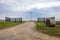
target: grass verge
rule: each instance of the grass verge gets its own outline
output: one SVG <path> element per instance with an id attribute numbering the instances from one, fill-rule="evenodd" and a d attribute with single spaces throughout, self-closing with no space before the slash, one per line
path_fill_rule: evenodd
<path id="1" fill-rule="evenodd" d="M 37 27 L 36 25 L 37 30 L 41 32 L 42 33 L 47 34 L 51 36 L 60 37 L 60 30 L 57 29 L 57 25 L 56 27 L 48 27 L 42 22 L 36 22 Z M 59 26 L 58 28 L 60 28 Z"/>
<path id="2" fill-rule="evenodd" d="M 23 23 L 24 22 L 0 22 L 0 30 L 3 29 L 10 27 Z"/>

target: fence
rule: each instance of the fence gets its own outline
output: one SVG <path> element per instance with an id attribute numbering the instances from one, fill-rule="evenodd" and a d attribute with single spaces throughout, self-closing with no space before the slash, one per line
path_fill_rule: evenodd
<path id="1" fill-rule="evenodd" d="M 22 18 L 13 18 L 5 17 L 5 21 L 11 22 L 11 21 L 15 22 L 19 21 L 22 22 Z"/>
<path id="2" fill-rule="evenodd" d="M 55 17 L 51 17 L 49 18 L 38 18 L 38 22 L 44 22 L 48 19 L 55 19 Z"/>

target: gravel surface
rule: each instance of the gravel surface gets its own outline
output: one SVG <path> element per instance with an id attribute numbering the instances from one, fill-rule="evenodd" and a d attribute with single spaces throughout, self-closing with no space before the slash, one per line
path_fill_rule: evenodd
<path id="1" fill-rule="evenodd" d="M 36 24 L 33 22 L 28 22 L 21 24 L 14 27 L 9 28 L 1 30 L 0 31 L 0 40 L 59 40 L 59 38 L 51 37 L 49 36 L 36 31 L 35 26 L 36 28 Z"/>

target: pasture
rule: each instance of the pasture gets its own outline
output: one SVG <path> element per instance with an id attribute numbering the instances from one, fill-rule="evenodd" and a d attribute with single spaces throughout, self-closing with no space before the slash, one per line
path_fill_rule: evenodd
<path id="1" fill-rule="evenodd" d="M 0 21 L 0 30 L 3 29 L 15 26 L 16 25 L 23 23 L 21 22 L 8 22 Z"/>
<path id="2" fill-rule="evenodd" d="M 56 27 L 48 27 L 44 24 L 46 23 L 40 22 L 36 22 L 37 27 L 36 25 L 36 27 L 39 32 L 40 30 L 40 32 L 51 36 L 60 37 L 60 21 L 56 21 Z"/>

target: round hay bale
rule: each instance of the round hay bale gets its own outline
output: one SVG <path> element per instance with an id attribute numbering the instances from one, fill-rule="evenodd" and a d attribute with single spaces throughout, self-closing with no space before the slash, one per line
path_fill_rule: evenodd
<path id="1" fill-rule="evenodd" d="M 56 25 L 55 19 L 47 19 L 46 22 L 46 26 L 51 27 L 55 27 Z"/>

